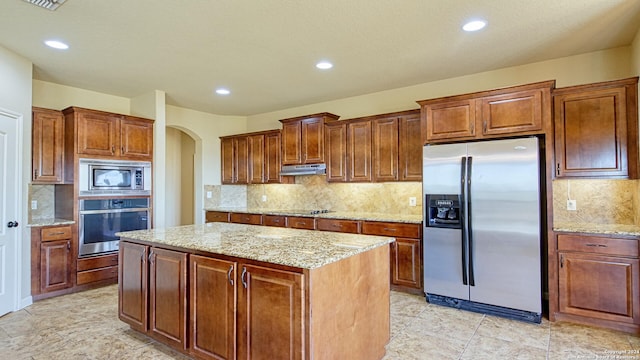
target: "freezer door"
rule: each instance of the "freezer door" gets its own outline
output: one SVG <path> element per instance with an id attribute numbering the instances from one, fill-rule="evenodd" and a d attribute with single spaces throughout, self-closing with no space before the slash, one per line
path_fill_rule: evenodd
<path id="1" fill-rule="evenodd" d="M 434 228 L 425 226 L 423 233 L 424 286 L 426 293 L 452 297 L 468 300 L 469 296 L 469 287 L 463 283 L 463 272 L 467 264 L 462 260 L 467 249 L 463 245 L 461 229 Z M 461 195 L 461 181 L 463 174 L 461 170 L 462 160 L 466 155 L 466 144 L 448 144 L 444 145 L 425 146 L 423 153 L 423 188 L 424 194 L 438 194 Z M 428 205 L 424 203 L 423 210 L 428 211 Z M 426 219 L 423 223 L 427 225 Z"/>
<path id="2" fill-rule="evenodd" d="M 493 141 L 468 144 L 468 155 L 472 159 L 470 200 L 468 204 L 470 216 L 470 246 L 473 271 L 472 275 L 476 285 L 470 287 L 470 301 L 541 313 L 541 242 L 539 182 L 539 155 L 537 138 L 525 138 Z"/>

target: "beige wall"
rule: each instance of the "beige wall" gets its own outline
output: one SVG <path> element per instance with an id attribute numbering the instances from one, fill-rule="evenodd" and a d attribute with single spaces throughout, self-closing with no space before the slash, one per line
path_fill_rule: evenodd
<path id="1" fill-rule="evenodd" d="M 166 154 L 165 158 L 166 168 L 171 170 L 166 172 L 165 180 L 167 185 L 165 192 L 165 226 L 169 227 L 194 223 L 194 185 L 193 169 L 195 150 L 195 141 L 187 134 L 175 128 L 169 127 L 166 130 Z"/>
<path id="2" fill-rule="evenodd" d="M 27 185 L 30 181 L 31 175 L 31 139 L 32 67 L 32 62 L 0 46 L 0 108 L 14 114 L 21 115 L 21 122 L 18 126 L 18 131 L 21 136 L 18 142 L 18 161 L 21 167 L 22 180 L 19 186 L 20 198 L 20 203 L 17 210 L 20 217 L 18 222 L 22 224 L 28 224 L 28 193 L 29 189 Z M 17 249 L 20 261 L 16 261 L 19 268 L 19 274 L 6 274 L 10 276 L 14 276 L 17 280 L 18 286 L 17 290 L 20 297 L 20 307 L 26 306 L 31 303 L 30 290 L 30 227 L 20 226 L 21 232 L 17 239 L 18 243 Z M 14 253 L 6 255 L 15 257 Z"/>
<path id="3" fill-rule="evenodd" d="M 75 106 L 92 109 L 130 115 L 130 99 L 122 97 L 91 91 L 33 79 L 33 106 L 59 110 L 63 109 L 70 106 Z"/>
<path id="4" fill-rule="evenodd" d="M 416 101 L 421 100 L 528 83 L 555 79 L 558 87 L 629 77 L 633 74 L 631 63 L 631 47 L 623 47 L 507 68 L 421 84 L 413 86 L 342 99 L 250 116 L 248 118 L 248 130 L 253 131 L 280 128 L 279 119 L 321 112 L 329 112 L 338 115 L 343 119 L 418 108 Z"/>

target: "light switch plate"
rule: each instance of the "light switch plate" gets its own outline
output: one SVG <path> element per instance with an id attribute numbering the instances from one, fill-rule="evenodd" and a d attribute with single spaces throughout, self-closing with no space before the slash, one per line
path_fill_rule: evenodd
<path id="1" fill-rule="evenodd" d="M 576 200 L 567 200 L 567 210 L 572 211 L 576 211 L 577 209 L 577 207 Z"/>
<path id="2" fill-rule="evenodd" d="M 206 197 L 208 198 L 212 198 L 212 191 L 207 191 L 206 193 Z"/>
<path id="3" fill-rule="evenodd" d="M 38 204 L 37 200 L 32 200 L 31 203 L 31 208 L 32 210 L 36 210 L 38 208 Z"/>
<path id="4" fill-rule="evenodd" d="M 267 195 L 262 195 L 261 200 L 263 201 L 261 202 L 266 202 L 267 200 Z"/>
<path id="5" fill-rule="evenodd" d="M 409 206 L 415 207 L 416 205 L 416 197 L 410 197 L 409 200 Z"/>

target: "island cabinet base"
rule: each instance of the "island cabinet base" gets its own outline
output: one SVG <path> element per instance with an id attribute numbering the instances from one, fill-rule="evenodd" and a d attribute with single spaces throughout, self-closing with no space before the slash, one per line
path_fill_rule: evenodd
<path id="1" fill-rule="evenodd" d="M 119 287 L 119 317 L 134 329 L 198 359 L 378 359 L 383 358 L 390 335 L 390 317 L 389 246 L 382 246 L 312 269 L 293 268 L 239 258 L 192 251 L 173 247 L 169 250 L 122 238 L 120 246 Z M 175 313 L 164 321 L 170 325 L 158 330 L 158 304 L 164 304 L 162 313 Z M 163 254 L 167 260 L 162 268 L 153 254 Z M 162 287 L 157 281 L 162 277 Z"/>

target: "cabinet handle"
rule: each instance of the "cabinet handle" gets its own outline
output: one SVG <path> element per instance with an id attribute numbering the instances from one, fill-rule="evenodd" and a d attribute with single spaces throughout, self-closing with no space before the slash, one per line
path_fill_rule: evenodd
<path id="1" fill-rule="evenodd" d="M 561 164 L 557 163 L 556 174 L 558 177 L 560 174 L 560 165 Z"/>
<path id="2" fill-rule="evenodd" d="M 563 255 L 561 255 L 560 260 L 561 260 L 560 263 L 560 267 L 563 268 L 564 260 Z"/>
<path id="3" fill-rule="evenodd" d="M 590 247 L 597 247 L 606 248 L 607 246 L 608 245 L 600 244 L 587 243 L 586 245 L 585 243 L 585 246 Z"/>
<path id="4" fill-rule="evenodd" d="M 474 122 L 471 122 L 471 128 L 470 126 L 471 134 L 474 134 L 475 126 Z"/>
<path id="5" fill-rule="evenodd" d="M 67 249 L 70 250 L 70 242 L 67 242 Z"/>
<path id="6" fill-rule="evenodd" d="M 243 267 L 243 271 L 241 275 L 241 281 L 245 289 L 247 288 L 246 275 L 247 272 L 245 267 Z"/>
<path id="7" fill-rule="evenodd" d="M 38 171 L 36 168 L 34 171 L 34 178 L 37 178 L 38 176 Z"/>
<path id="8" fill-rule="evenodd" d="M 230 285 L 233 286 L 234 284 L 234 282 L 232 278 L 231 279 L 231 275 L 233 271 L 233 265 L 231 265 L 228 271 L 227 275 Z"/>
<path id="9" fill-rule="evenodd" d="M 50 235 L 62 235 L 65 233 L 63 232 L 57 232 L 53 233 L 50 233 Z"/>
<path id="10" fill-rule="evenodd" d="M 394 232 L 398 230 L 394 228 L 385 228 L 382 230 L 387 231 Z"/>
<path id="11" fill-rule="evenodd" d="M 112 147 L 111 151 L 113 155 L 115 152 L 115 146 L 112 146 Z"/>
<path id="12" fill-rule="evenodd" d="M 123 145 L 121 148 L 121 154 L 124 154 L 125 152 Z"/>
<path id="13" fill-rule="evenodd" d="M 486 134 L 487 128 L 487 124 L 486 120 L 484 121 L 483 122 L 483 134 Z"/>
<path id="14" fill-rule="evenodd" d="M 305 226 L 306 224 L 306 222 L 296 222 L 296 225 L 299 226 Z"/>

